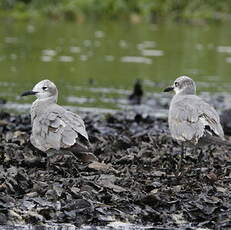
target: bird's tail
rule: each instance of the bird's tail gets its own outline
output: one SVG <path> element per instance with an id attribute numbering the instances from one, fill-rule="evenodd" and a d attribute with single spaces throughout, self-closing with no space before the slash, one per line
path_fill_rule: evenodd
<path id="1" fill-rule="evenodd" d="M 231 142 L 228 141 L 224 139 L 221 139 L 220 137 L 209 135 L 207 135 L 203 138 L 205 138 L 205 141 L 211 144 L 213 144 L 223 146 L 231 147 Z"/>
<path id="2" fill-rule="evenodd" d="M 68 149 L 72 152 L 72 154 L 83 162 L 91 162 L 98 161 L 98 158 L 92 153 L 92 149 L 89 143 L 85 144 L 87 143 L 82 143 L 78 141 L 77 141 L 74 146 Z"/>

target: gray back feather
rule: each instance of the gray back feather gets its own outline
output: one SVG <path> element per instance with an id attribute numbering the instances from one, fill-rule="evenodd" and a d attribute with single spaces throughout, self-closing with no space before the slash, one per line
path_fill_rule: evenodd
<path id="1" fill-rule="evenodd" d="M 34 146 L 42 151 L 46 151 L 49 149 L 54 149 L 58 150 L 61 148 L 68 148 L 72 146 L 76 143 L 77 139 L 79 135 L 83 136 L 88 142 L 88 137 L 83 120 L 77 115 L 71 112 L 66 110 L 62 107 L 58 105 L 53 103 L 48 105 L 38 103 L 33 105 L 31 110 L 32 124 L 32 129 L 31 142 Z"/>
<path id="2" fill-rule="evenodd" d="M 177 140 L 184 141 L 190 141 L 196 144 L 200 138 L 204 135 L 208 127 L 212 131 L 211 135 L 215 134 L 224 140 L 224 133 L 222 128 L 220 124 L 220 120 L 219 116 L 215 110 L 212 106 L 205 102 L 199 97 L 195 95 L 175 95 L 172 100 L 170 105 L 169 114 L 169 126 L 172 137 Z"/>

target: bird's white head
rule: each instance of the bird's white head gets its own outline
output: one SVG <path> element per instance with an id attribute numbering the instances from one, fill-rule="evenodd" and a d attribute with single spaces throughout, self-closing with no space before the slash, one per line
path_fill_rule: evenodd
<path id="1" fill-rule="evenodd" d="M 32 91 L 27 91 L 22 94 L 22 96 L 33 95 L 34 95 L 39 99 L 54 98 L 55 102 L 56 100 L 57 102 L 58 92 L 57 88 L 55 84 L 49 80 L 42 80 L 33 87 Z"/>
<path id="2" fill-rule="evenodd" d="M 173 91 L 177 94 L 181 93 L 182 94 L 196 94 L 196 85 L 194 81 L 190 78 L 187 76 L 180 76 L 175 80 L 173 85 L 169 87 L 164 90 L 166 92 Z"/>

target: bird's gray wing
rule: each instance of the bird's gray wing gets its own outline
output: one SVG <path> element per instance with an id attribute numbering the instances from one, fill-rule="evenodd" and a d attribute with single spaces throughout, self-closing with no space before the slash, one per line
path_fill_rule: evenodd
<path id="1" fill-rule="evenodd" d="M 76 114 L 69 111 L 66 111 L 63 117 L 64 121 L 69 124 L 72 128 L 73 129 L 79 134 L 83 136 L 87 141 L 88 139 L 88 134 L 87 134 L 84 122 L 81 117 Z"/>
<path id="2" fill-rule="evenodd" d="M 169 116 L 169 125 L 171 133 L 174 139 L 185 141 L 191 141 L 197 143 L 200 138 L 205 134 L 205 132 L 211 135 L 215 135 L 221 137 L 223 140 L 224 136 L 223 130 L 220 124 L 220 120 L 218 115 L 214 108 L 204 101 L 199 97 L 195 95 L 186 95 L 184 96 L 179 96 L 173 100 L 170 107 Z"/>
<path id="3" fill-rule="evenodd" d="M 88 137 L 85 128 L 84 124 L 81 118 L 77 116 L 75 117 L 72 113 L 67 111 L 63 108 L 57 105 L 50 108 L 46 112 L 39 116 L 35 118 L 32 131 L 32 135 L 31 140 L 32 144 L 39 149 L 43 151 L 47 151 L 49 149 L 54 149 L 58 150 L 61 148 L 68 148 L 72 146 L 76 143 L 77 138 L 81 135 L 88 140 Z"/>

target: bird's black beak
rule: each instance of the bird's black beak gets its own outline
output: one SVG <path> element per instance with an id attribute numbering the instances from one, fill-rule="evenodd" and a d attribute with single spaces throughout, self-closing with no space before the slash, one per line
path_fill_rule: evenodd
<path id="1" fill-rule="evenodd" d="M 26 91 L 22 93 L 21 96 L 35 95 L 37 92 L 33 91 Z"/>
<path id="2" fill-rule="evenodd" d="M 166 88 L 165 87 L 164 92 L 169 92 L 174 90 L 174 87 L 171 86 Z"/>

